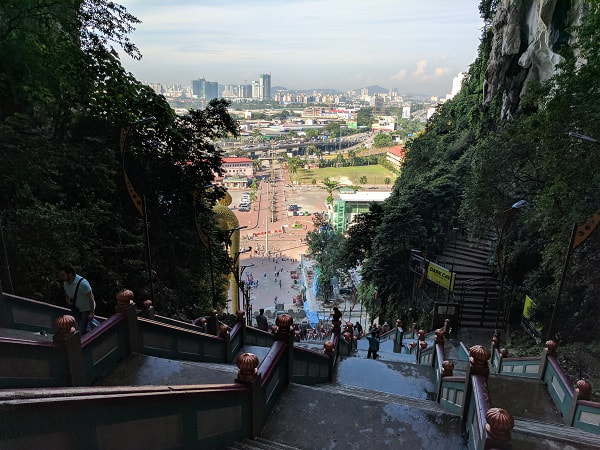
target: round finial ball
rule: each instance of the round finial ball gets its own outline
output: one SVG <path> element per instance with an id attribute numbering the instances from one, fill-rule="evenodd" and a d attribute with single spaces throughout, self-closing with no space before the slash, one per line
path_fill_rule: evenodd
<path id="1" fill-rule="evenodd" d="M 511 437 L 511 433 L 514 426 L 514 420 L 511 414 L 507 411 L 501 408 L 490 408 L 486 413 L 486 430 L 492 438 L 505 442 L 509 441 Z"/>
<path id="2" fill-rule="evenodd" d="M 590 383 L 586 380 L 577 380 L 576 387 L 579 392 L 579 399 L 582 400 L 590 400 L 592 388 Z"/>

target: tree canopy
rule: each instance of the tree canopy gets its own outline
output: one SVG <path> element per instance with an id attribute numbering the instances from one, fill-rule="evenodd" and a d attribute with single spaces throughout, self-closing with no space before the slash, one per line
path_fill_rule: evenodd
<path id="1" fill-rule="evenodd" d="M 120 47 L 133 58 L 142 56 L 127 36 L 139 21 L 121 6 L 105 0 L 65 2 L 26 0 L 0 3 L 0 169 L 4 175 L 0 181 L 1 223 L 6 251 L 1 274 L 3 287 L 23 296 L 32 296 L 59 303 L 63 298 L 56 274 L 61 263 L 70 262 L 92 282 L 100 314 L 112 313 L 115 292 L 125 287 L 135 290 L 137 301 L 150 297 L 149 260 L 152 264 L 152 283 L 157 310 L 192 315 L 224 302 L 223 294 L 213 300 L 210 287 L 211 267 L 216 278 L 228 268 L 222 245 L 223 237 L 217 230 L 211 209 L 223 192 L 211 186 L 215 172 L 219 172 L 222 153 L 214 146 L 215 139 L 238 134 L 238 125 L 227 112 L 228 102 L 214 100 L 205 108 L 177 117 L 164 99 L 124 70 L 114 47 Z M 146 254 L 145 221 L 131 202 L 124 180 L 124 169 L 137 193 L 144 198 L 147 215 L 150 258 Z M 131 127 L 122 156 L 119 135 L 122 128 L 150 116 L 154 119 Z M 214 259 L 210 260 L 197 232 L 197 224 L 209 238 Z"/>

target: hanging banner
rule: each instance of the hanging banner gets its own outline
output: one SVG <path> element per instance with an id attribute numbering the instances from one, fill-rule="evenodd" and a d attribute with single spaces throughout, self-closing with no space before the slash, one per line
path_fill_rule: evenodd
<path id="1" fill-rule="evenodd" d="M 451 272 L 447 269 L 432 262 L 428 262 L 427 267 L 427 279 L 448 290 L 453 291 L 455 278 L 455 273 Z"/>
<path id="2" fill-rule="evenodd" d="M 526 295 L 521 319 L 521 325 L 526 332 L 533 338 L 538 342 L 541 342 L 541 336 L 542 326 L 537 324 L 531 320 L 532 313 L 534 308 L 536 304 L 530 297 Z"/>

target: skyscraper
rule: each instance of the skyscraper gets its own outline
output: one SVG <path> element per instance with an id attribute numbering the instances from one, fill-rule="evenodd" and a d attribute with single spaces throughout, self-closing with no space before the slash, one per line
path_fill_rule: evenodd
<path id="1" fill-rule="evenodd" d="M 259 96 L 261 100 L 267 101 L 271 99 L 271 74 L 260 74 L 259 77 Z"/>
<path id="2" fill-rule="evenodd" d="M 209 101 L 214 98 L 218 98 L 219 96 L 218 82 L 211 82 L 204 79 L 199 79 L 195 80 L 192 80 L 192 94 L 197 98 L 202 100 Z"/>

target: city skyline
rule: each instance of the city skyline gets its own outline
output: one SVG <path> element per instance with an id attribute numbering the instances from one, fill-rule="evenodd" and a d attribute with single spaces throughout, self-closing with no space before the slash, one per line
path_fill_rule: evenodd
<path id="1" fill-rule="evenodd" d="M 478 10 L 479 0 L 463 0 L 456 2 L 441 0 L 374 0 L 370 2 L 333 0 L 294 0 L 283 2 L 268 0 L 245 2 L 238 0 L 209 1 L 179 0 L 120 0 L 123 5 L 142 22 L 131 36 L 143 55 L 142 61 L 135 61 L 121 53 L 121 60 L 126 69 L 142 81 L 190 85 L 192 79 L 203 78 L 233 85 L 257 79 L 258 74 L 272 73 L 272 86 L 284 86 L 291 89 L 338 89 L 344 91 L 374 85 L 403 92 L 443 95 L 450 91 L 453 79 L 475 60 L 483 23 Z"/>

